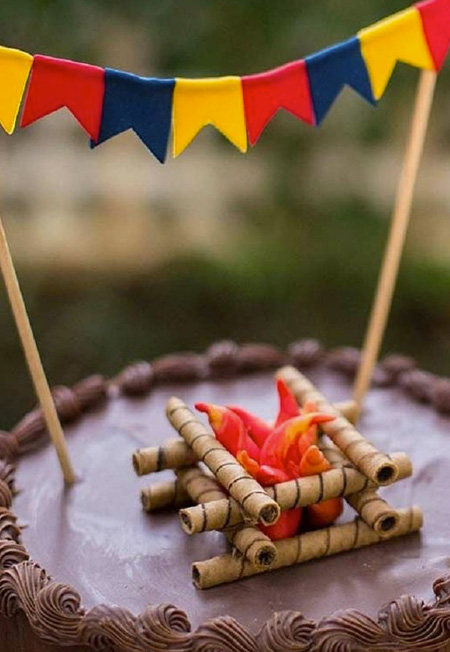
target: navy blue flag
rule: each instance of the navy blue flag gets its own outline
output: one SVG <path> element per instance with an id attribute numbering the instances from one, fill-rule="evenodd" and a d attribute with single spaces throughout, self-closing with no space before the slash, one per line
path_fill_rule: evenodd
<path id="1" fill-rule="evenodd" d="M 92 148 L 112 137 L 132 128 L 148 148 L 162 164 L 165 160 L 170 133 L 172 116 L 172 100 L 175 83 L 175 79 L 163 79 L 147 78 L 107 68 L 105 72 L 105 92 L 99 137 L 97 141 L 91 141 Z"/>
<path id="2" fill-rule="evenodd" d="M 361 53 L 361 48 L 359 38 L 355 37 L 344 42 L 319 52 L 305 59 L 309 77 L 316 124 L 321 123 L 335 100 L 345 85 L 350 86 L 371 104 L 376 105 L 366 65 Z"/>

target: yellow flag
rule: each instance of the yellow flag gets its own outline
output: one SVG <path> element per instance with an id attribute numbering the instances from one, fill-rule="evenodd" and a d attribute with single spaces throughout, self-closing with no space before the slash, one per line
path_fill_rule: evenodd
<path id="1" fill-rule="evenodd" d="M 427 43 L 419 11 L 415 8 L 410 8 L 385 19 L 358 33 L 361 44 L 361 51 L 367 66 L 375 99 L 379 99 L 383 95 L 398 60 L 419 68 L 434 69 L 433 61 Z"/>
<path id="2" fill-rule="evenodd" d="M 18 113 L 28 77 L 33 61 L 33 57 L 29 54 L 21 51 L 0 46 L 0 123 L 8 134 L 12 134 L 14 130 Z"/>
<path id="3" fill-rule="evenodd" d="M 203 127 L 209 124 L 214 126 L 242 152 L 247 151 L 247 138 L 241 78 L 230 76 L 216 79 L 211 78 L 194 80 L 176 78 L 173 103 L 173 154 L 176 158 L 190 143 Z"/>

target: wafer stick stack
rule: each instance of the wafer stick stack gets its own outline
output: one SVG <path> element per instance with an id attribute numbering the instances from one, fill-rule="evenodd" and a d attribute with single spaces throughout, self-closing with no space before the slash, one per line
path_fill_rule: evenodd
<path id="1" fill-rule="evenodd" d="M 204 589 L 235 581 L 271 570 L 303 563 L 312 560 L 337 554 L 343 552 L 353 550 L 382 541 L 378 534 L 358 517 L 354 522 L 333 526 L 274 542 L 277 552 L 276 561 L 268 568 L 262 568 L 256 569 L 242 557 L 238 557 L 231 554 L 222 555 L 202 562 L 194 562 L 192 570 L 194 583 L 197 588 Z M 423 521 L 422 513 L 419 507 L 413 507 L 399 510 L 399 523 L 397 529 L 388 538 L 392 538 L 416 532 L 422 527 Z"/>
<path id="2" fill-rule="evenodd" d="M 193 450 L 198 459 L 207 466 L 221 484 L 249 515 L 257 521 L 267 525 L 275 523 L 278 519 L 281 511 L 277 502 L 271 498 L 259 483 L 255 480 L 208 430 L 183 401 L 173 396 L 167 403 L 166 414 L 171 424 Z"/>
<path id="3" fill-rule="evenodd" d="M 422 515 L 418 507 L 395 509 L 377 493 L 379 487 L 412 476 L 412 466 L 408 456 L 401 452 L 388 455 L 376 449 L 354 427 L 357 411 L 354 401 L 333 405 L 303 376 L 288 366 L 278 372 L 296 398 L 300 408 L 307 402 L 316 404 L 317 411 L 334 415 L 334 420 L 323 423 L 319 446 L 332 468 L 319 474 L 298 478 L 263 488 L 180 399 L 169 399 L 166 410 L 167 418 L 179 435 L 162 446 L 141 449 L 132 456 L 136 474 L 141 475 L 172 469 L 175 479 L 154 484 L 142 490 L 141 499 L 145 510 L 154 511 L 164 508 L 177 508 L 182 529 L 189 535 L 215 530 L 223 533 L 232 547 L 233 552 L 193 564 L 193 582 L 200 589 L 208 588 L 261 573 L 354 549 L 417 531 L 422 526 Z M 344 498 L 357 515 L 354 521 L 334 525 L 273 541 L 260 528 L 276 523 L 281 512 L 304 508 L 336 498 Z"/>
<path id="4" fill-rule="evenodd" d="M 321 474 L 297 479 L 275 485 L 266 489 L 268 495 L 276 499 L 282 511 L 310 505 L 333 498 L 346 497 L 369 489 L 374 490 L 378 487 L 348 463 L 340 468 L 334 468 Z M 229 497 L 212 502 L 181 509 L 179 513 L 185 531 L 190 534 L 214 530 L 222 530 L 244 523 L 247 517 L 236 501 Z M 411 476 L 412 472 L 411 462 L 405 453 L 393 453 L 390 457 L 399 465 L 399 480 Z"/>
<path id="5" fill-rule="evenodd" d="M 269 566 L 275 561 L 277 552 L 275 546 L 268 536 L 262 533 L 256 526 L 244 522 L 232 529 L 228 529 L 225 533 L 230 544 L 250 563 L 257 568 Z M 192 500 L 197 503 L 210 504 L 227 497 L 226 493 L 214 477 L 205 475 L 198 466 L 177 471 L 177 479 L 187 492 Z"/>
<path id="6" fill-rule="evenodd" d="M 282 379 L 292 391 L 300 405 L 310 401 L 317 405 L 317 409 L 335 416 L 334 420 L 322 424 L 323 430 L 333 442 L 352 463 L 357 468 L 373 482 L 381 486 L 387 485 L 395 482 L 398 476 L 398 468 L 395 463 L 366 440 L 356 429 L 314 386 L 307 378 L 293 367 L 283 367 L 277 374 L 277 377 Z"/>

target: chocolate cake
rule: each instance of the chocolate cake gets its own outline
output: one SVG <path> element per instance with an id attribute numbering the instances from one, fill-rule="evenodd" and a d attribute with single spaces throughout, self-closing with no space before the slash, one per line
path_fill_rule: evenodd
<path id="1" fill-rule="evenodd" d="M 219 554 L 227 545 L 216 531 L 189 538 L 181 529 L 175 512 L 148 516 L 140 507 L 139 492 L 149 480 L 136 478 L 131 463 L 132 452 L 141 446 L 158 445 L 173 435 L 165 417 L 166 400 L 175 393 L 191 406 L 198 400 L 214 403 L 237 403 L 268 419 L 274 412 L 273 371 L 287 362 L 301 369 L 334 401 L 348 399 L 360 354 L 354 349 L 324 351 L 315 340 L 294 342 L 285 353 L 268 345 L 239 345 L 229 342 L 215 344 L 202 355 L 181 354 L 132 365 L 110 381 L 95 375 L 70 388 L 55 388 L 57 410 L 65 426 L 70 453 L 80 478 L 74 487 L 65 489 L 53 449 L 47 442 L 43 418 L 38 408 L 26 416 L 10 433 L 0 433 L 0 646 L 1 652 L 36 652 L 56 650 L 137 652 L 152 651 L 238 652 L 439 650 L 450 649 L 449 521 L 446 490 L 449 473 L 450 380 L 419 370 L 411 358 L 389 355 L 376 369 L 359 429 L 383 451 L 404 450 L 414 463 L 414 476 L 381 491 L 394 506 L 420 504 L 426 521 L 421 533 L 203 591 L 197 590 L 191 580 L 191 563 Z"/>

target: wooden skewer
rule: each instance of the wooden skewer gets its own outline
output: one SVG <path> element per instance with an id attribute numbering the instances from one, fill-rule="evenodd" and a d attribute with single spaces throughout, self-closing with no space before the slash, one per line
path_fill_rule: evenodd
<path id="1" fill-rule="evenodd" d="M 430 116 L 437 76 L 436 71 L 424 70 L 421 73 L 412 120 L 409 138 L 398 188 L 388 241 L 363 347 L 361 365 L 355 383 L 353 397 L 360 411 L 370 384 L 373 369 L 378 357 L 389 314 L 408 226 L 410 218 L 413 196 Z"/>
<path id="2" fill-rule="evenodd" d="M 7 292 L 27 363 L 37 396 L 40 403 L 49 433 L 56 450 L 66 484 L 73 484 L 76 478 L 71 464 L 63 431 L 59 420 L 54 402 L 43 367 L 31 326 L 12 259 L 3 225 L 0 217 L 0 266 Z"/>

